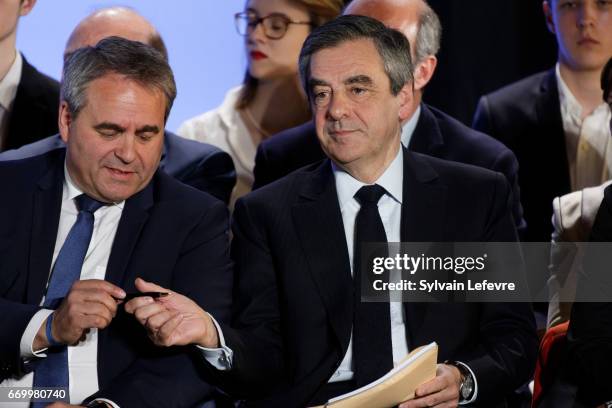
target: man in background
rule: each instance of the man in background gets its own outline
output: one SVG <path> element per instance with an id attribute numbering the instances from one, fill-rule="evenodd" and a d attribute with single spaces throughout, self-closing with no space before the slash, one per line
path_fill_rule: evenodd
<path id="1" fill-rule="evenodd" d="M 30 13 L 37 0 L 5 0 L 0 3 L 0 151 L 17 148 L 24 145 L 57 133 L 57 117 L 59 102 L 59 82 L 37 71 L 16 48 L 16 37 L 19 18 Z"/>
<path id="2" fill-rule="evenodd" d="M 219 200 L 182 184 L 158 169 L 163 145 L 164 127 L 177 91 L 172 72 L 164 57 L 148 45 L 111 36 L 90 47 L 80 48 L 69 55 L 64 65 L 59 120 L 60 134 L 65 146 L 25 160 L 0 162 L 0 293 L 0 313 L 3 329 L 0 333 L 0 380 L 8 387 L 61 388 L 70 403 L 107 407 L 170 406 L 191 407 L 212 391 L 200 378 L 187 350 L 175 348 L 162 353 L 154 349 L 134 319 L 125 314 L 120 304 L 133 289 L 137 276 L 163 281 L 174 290 L 184 291 L 196 302 L 217 311 L 218 321 L 228 321 L 231 302 L 232 273 L 228 254 L 227 209 Z M 33 408 L 47 406 L 41 401 L 34 401 Z"/>
<path id="3" fill-rule="evenodd" d="M 542 3 L 548 29 L 555 35 L 558 47 L 558 60 L 555 67 L 517 82 L 481 98 L 474 120 L 474 128 L 490 135 L 502 142 L 515 153 L 519 164 L 518 180 L 527 228 L 525 236 L 526 241 L 549 241 L 552 233 L 551 216 L 553 199 L 573 191 L 599 185 L 610 178 L 612 170 L 612 149 L 610 145 L 611 134 L 608 124 L 611 116 L 610 109 L 602 99 L 600 80 L 602 69 L 612 54 L 612 3 L 608 1 L 588 0 L 579 1 L 549 0 Z"/>

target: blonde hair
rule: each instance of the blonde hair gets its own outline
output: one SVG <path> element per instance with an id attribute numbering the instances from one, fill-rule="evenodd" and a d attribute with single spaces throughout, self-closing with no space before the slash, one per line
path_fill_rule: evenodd
<path id="1" fill-rule="evenodd" d="M 344 4 L 344 0 L 287 0 L 292 3 L 306 8 L 310 17 L 311 26 L 311 30 L 337 17 L 342 11 Z M 257 90 L 258 80 L 251 76 L 247 68 L 243 81 L 243 86 L 236 104 L 236 109 L 241 109 L 247 106 L 253 99 Z"/>

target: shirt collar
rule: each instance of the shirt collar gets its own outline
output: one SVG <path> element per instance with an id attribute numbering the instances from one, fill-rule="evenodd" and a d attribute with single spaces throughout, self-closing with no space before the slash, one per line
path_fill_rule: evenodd
<path id="1" fill-rule="evenodd" d="M 381 176 L 374 183 L 383 187 L 391 198 L 400 204 L 402 203 L 403 183 L 403 150 L 401 146 L 395 158 Z M 338 166 L 332 160 L 332 167 L 335 179 L 338 198 L 341 211 L 343 210 L 344 206 L 352 200 L 359 189 L 366 184 L 354 178 L 348 173 Z"/>
<path id="2" fill-rule="evenodd" d="M 407 148 L 409 145 L 412 136 L 415 130 L 420 116 L 421 110 L 421 105 L 419 104 L 416 110 L 410 119 L 402 126 L 401 141 L 402 145 Z"/>
<path id="3" fill-rule="evenodd" d="M 62 201 L 69 201 L 73 200 L 80 195 L 83 194 L 83 191 L 79 189 L 73 181 L 68 171 L 66 163 L 64 163 L 64 172 L 65 178 L 64 176 L 63 192 Z M 125 203 L 125 200 L 118 203 L 111 204 L 119 207 L 122 211 Z"/>
<path id="4" fill-rule="evenodd" d="M 12 103 L 16 97 L 17 89 L 21 79 L 23 61 L 21 54 L 17 51 L 15 51 L 15 58 L 11 66 L 5 76 L 0 81 L 0 106 L 6 110 L 10 110 Z"/>
<path id="5" fill-rule="evenodd" d="M 562 113 L 569 115 L 577 124 L 582 124 L 582 107 L 569 88 L 561 76 L 559 63 L 557 63 L 555 69 L 555 74 L 557 80 L 560 104 Z M 603 100 L 602 103 L 594 110 L 592 114 L 606 114 L 609 107 Z"/>

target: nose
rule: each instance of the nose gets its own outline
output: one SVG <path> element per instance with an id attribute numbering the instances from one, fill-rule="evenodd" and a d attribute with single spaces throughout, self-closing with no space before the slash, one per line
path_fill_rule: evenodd
<path id="1" fill-rule="evenodd" d="M 577 18 L 578 18 L 577 24 L 579 28 L 585 28 L 594 25 L 596 20 L 596 14 L 597 12 L 595 2 L 590 2 L 586 1 L 581 3 L 578 14 Z"/>
<path id="2" fill-rule="evenodd" d="M 348 102 L 345 96 L 341 95 L 341 93 L 335 93 L 330 97 L 330 101 L 327 108 L 327 115 L 330 120 L 337 121 L 341 120 L 347 117 L 349 111 L 349 107 Z"/>
<path id="3" fill-rule="evenodd" d="M 248 40 L 250 43 L 261 42 L 266 38 L 264 31 L 263 25 L 263 21 L 258 21 L 254 27 L 248 29 Z"/>
<path id="4" fill-rule="evenodd" d="M 118 142 L 118 144 L 115 150 L 115 156 L 123 162 L 121 163 L 128 164 L 135 160 L 136 154 L 136 148 L 135 144 L 136 136 L 134 135 L 125 134 Z"/>

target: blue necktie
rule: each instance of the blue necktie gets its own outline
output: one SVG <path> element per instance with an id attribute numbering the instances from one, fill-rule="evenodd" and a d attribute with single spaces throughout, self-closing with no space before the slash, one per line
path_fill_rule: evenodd
<path id="1" fill-rule="evenodd" d="M 106 204 L 82 194 L 74 199 L 79 210 L 78 216 L 67 237 L 60 251 L 55 263 L 48 286 L 43 308 L 56 309 L 67 294 L 74 282 L 79 279 L 85 256 L 92 236 L 94 221 L 94 212 Z M 66 401 L 69 401 L 69 379 L 67 346 L 58 346 L 49 348 L 46 353 L 47 357 L 37 363 L 34 373 L 34 388 L 62 387 L 66 389 Z M 49 402 L 32 402 L 32 408 L 41 408 L 47 406 Z"/>

